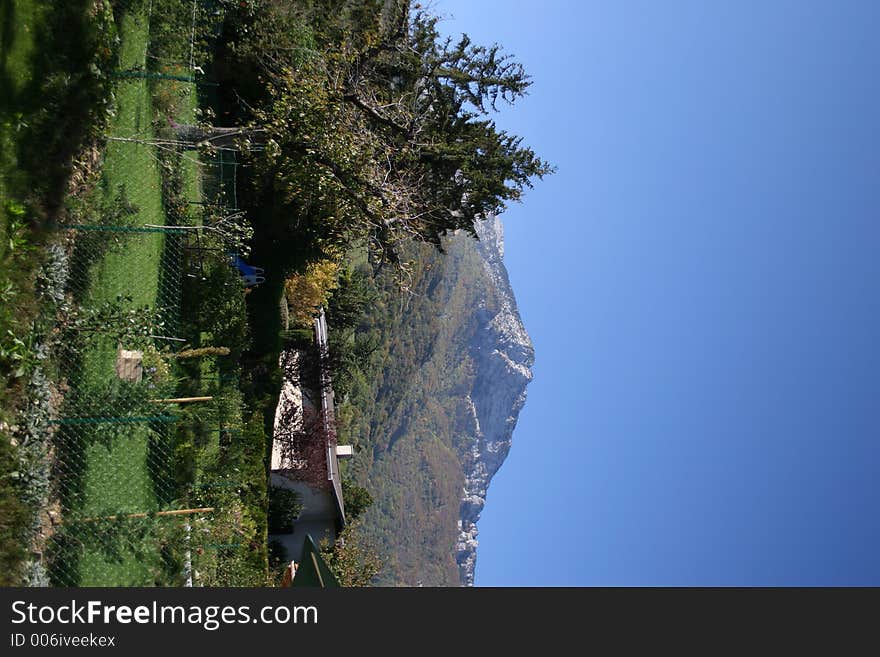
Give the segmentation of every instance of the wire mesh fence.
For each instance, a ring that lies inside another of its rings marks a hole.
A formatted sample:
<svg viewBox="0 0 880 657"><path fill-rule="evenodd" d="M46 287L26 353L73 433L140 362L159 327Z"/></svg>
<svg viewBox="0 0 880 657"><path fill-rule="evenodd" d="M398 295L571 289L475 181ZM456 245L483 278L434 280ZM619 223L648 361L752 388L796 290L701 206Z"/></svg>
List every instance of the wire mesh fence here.
<svg viewBox="0 0 880 657"><path fill-rule="evenodd" d="M114 408L99 404L90 411L102 414L58 418L54 453L57 512L61 520L49 547L50 578L56 586L165 586L227 583L229 577L218 571L220 561L248 548L237 523L240 512L239 491L245 484L233 469L222 470L224 443L241 436L241 430L227 425L219 412L222 405L208 402L197 411L173 412L156 405L152 390L145 393L134 385L117 387ZM215 453L194 450L194 442L202 447L213 440Z"/></svg>
<svg viewBox="0 0 880 657"><path fill-rule="evenodd" d="M229 460L230 449L246 439L236 375L187 361L185 350L200 339L200 328L181 309L185 286L225 284L207 294L242 294L237 274L230 268L228 243L206 224L237 212L236 163L234 149L200 150L176 138L182 121L192 121L196 99L195 56L196 21L213 3L193 3L186 61L174 62L153 45L149 15L132 18L131 34L143 36L143 45L123 50L115 93L117 109L104 150L100 183L57 229L68 253L67 289L57 320L61 404L53 422L51 527L46 533L46 558L51 583L61 586L166 586L232 583L232 563L250 557L255 547L243 523L242 491L253 484ZM221 272L209 280L205 263ZM163 70L147 71L151 57ZM167 29L156 31L167 40Z"/></svg>
<svg viewBox="0 0 880 657"><path fill-rule="evenodd" d="M194 395L204 387L214 394L220 386L189 381L174 359L185 339L178 336L182 282L184 277L186 236L181 229L99 223L61 227L72 249L68 279L68 303L60 321L59 362L64 365L64 398L56 423L53 478L59 523L48 546L50 580L57 585L173 585L193 581L192 532L202 538L215 509L209 493L194 487L196 467L180 451L183 437L221 432L222 423L211 403L215 395ZM180 410L184 401L208 404L197 412ZM175 397L184 388L191 397Z"/></svg>
<svg viewBox="0 0 880 657"><path fill-rule="evenodd" d="M239 206L237 187L238 170L239 164L234 150L223 148L218 148L212 157L204 158L201 165L203 193L203 202L210 204L217 205L230 210L237 210Z"/></svg>
<svg viewBox="0 0 880 657"><path fill-rule="evenodd" d="M178 330L183 260L186 238L183 229L99 224L69 226L61 228L68 241L74 245L70 265L69 291L72 299L79 308L90 310L81 315L80 330L117 334L120 341L142 337L162 337L166 334L172 335Z"/></svg>
<svg viewBox="0 0 880 657"><path fill-rule="evenodd" d="M203 361L188 362L192 326L181 332L181 296L184 285L203 286L202 279L189 274L194 265L192 232L176 229L97 224L60 227L71 247L67 303L60 317L58 359L62 365L64 398L54 423L53 478L56 526L47 546L51 582L71 586L130 585L176 585L226 581L216 575L223 560L234 559L237 551L249 548L237 531L240 489L247 484L223 461L227 447L242 436L240 395L236 375L205 369ZM242 294L239 290L220 287L219 294ZM227 272L220 279L236 283L235 275Z"/></svg>
<svg viewBox="0 0 880 657"><path fill-rule="evenodd" d="M81 586L120 585L172 585L178 582L181 566L170 562L174 546L182 545L179 519L158 515L174 504L175 487L172 469L173 416L158 414L151 416L128 415L63 418L56 434L55 475L60 515L63 521L49 548L51 581L56 585ZM181 562L178 554L172 561Z"/></svg>

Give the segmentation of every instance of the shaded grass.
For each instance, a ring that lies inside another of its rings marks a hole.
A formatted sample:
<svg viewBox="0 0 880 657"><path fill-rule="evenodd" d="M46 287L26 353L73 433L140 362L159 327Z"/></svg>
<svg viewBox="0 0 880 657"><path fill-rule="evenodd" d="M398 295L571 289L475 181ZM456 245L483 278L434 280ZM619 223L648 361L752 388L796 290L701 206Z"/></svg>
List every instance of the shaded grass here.
<svg viewBox="0 0 880 657"><path fill-rule="evenodd" d="M156 479L168 454L154 452L157 442L166 440L148 425L132 424L126 434L108 442L96 442L86 448L82 514L134 513L161 509L168 493L158 488L167 483ZM87 298L90 305L114 300L120 295L129 296L134 307L156 307L160 290L160 272L165 241L163 233L144 233L125 239L91 267ZM130 203L137 208L135 223L164 225L170 222L163 206L162 179L159 163L151 146L110 140L106 149L101 187L104 205L109 205L122 188ZM195 122L198 97L192 84L162 82L156 85L141 79L123 79L116 84L116 114L109 127L110 135L148 140L155 136L154 118L167 112L182 122ZM110 550L100 545L85 545L77 564L79 585L151 585L162 566L161 548L156 541L141 544L139 552ZM119 17L119 28L122 39L119 65L122 70L145 68L150 28L144 14L130 13ZM83 356L83 380L101 382L113 377L117 345L105 339ZM201 198L201 177L195 153L187 153L181 161L184 197L194 201ZM210 460L216 460L218 446L216 434L211 444L206 445Z"/></svg>
<svg viewBox="0 0 880 657"><path fill-rule="evenodd" d="M74 157L94 135L105 118L109 100L107 72L116 64L115 29L111 13L92 0L69 0L59 3L42 0L0 0L0 152L0 196L14 198L28 208L28 220L39 227L47 219L51 219L61 200ZM0 225L8 220L4 202L0 204Z"/></svg>
<svg viewBox="0 0 880 657"><path fill-rule="evenodd" d="M152 432L147 425L132 424L127 435L118 437L108 444L96 443L86 449L82 513L135 512L154 510L159 506L149 467L149 444ZM159 282L159 270L164 242L162 233L145 233L124 241L119 248L112 249L92 267L88 293L89 303L112 301L120 295L130 296L135 306L155 306ZM104 201L109 205L120 188L124 188L128 199L139 210L134 220L138 224L164 224L160 174L157 162L148 146L110 141L106 149L101 185ZM152 560L126 553L109 560L105 552L88 545L79 561L79 584L89 586L151 583L151 569L147 563ZM110 135L148 139L153 136L151 100L146 80L127 79L116 85L116 114L109 127ZM122 42L120 50L120 68L143 67L149 35L148 19L142 14L127 14L122 17L119 26ZM104 339L83 355L83 380L97 382L113 379L116 345Z"/></svg>
<svg viewBox="0 0 880 657"><path fill-rule="evenodd" d="M35 53L34 37L37 25L42 21L45 8L32 0L0 0L0 262L9 255L10 224L15 218L15 209L22 207L19 198L28 185L28 175L20 165L18 154L21 139L27 135L27 115L39 100L30 89L34 73L31 61Z"/></svg>
<svg viewBox="0 0 880 657"><path fill-rule="evenodd" d="M18 147L17 140L26 124L26 114L38 100L27 92L32 81L34 72L31 60L35 51L34 35L36 26L42 19L45 8L32 0L0 0L0 202L0 246L6 242L9 221L8 202L12 195L12 190L22 189L26 183L26 176L19 166L17 154Z"/></svg>
<svg viewBox="0 0 880 657"><path fill-rule="evenodd" d="M17 96L30 81L33 71L29 61L34 50L34 25L41 20L46 8L33 0L0 0L0 66L2 70L3 84L2 89L6 96Z"/></svg>

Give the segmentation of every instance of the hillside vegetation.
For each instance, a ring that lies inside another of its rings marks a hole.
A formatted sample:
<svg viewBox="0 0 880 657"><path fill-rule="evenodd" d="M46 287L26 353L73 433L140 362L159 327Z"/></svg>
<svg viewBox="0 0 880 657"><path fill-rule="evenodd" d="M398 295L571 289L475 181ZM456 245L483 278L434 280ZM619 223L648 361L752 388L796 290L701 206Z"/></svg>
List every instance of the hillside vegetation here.
<svg viewBox="0 0 880 657"><path fill-rule="evenodd" d="M496 127L491 114L525 95L531 80L517 61L497 46L441 37L435 15L408 0L136 0L0 1L0 487L2 583L107 584L252 584L269 582L266 531L268 453L281 380L279 355L305 338L303 329L320 306L328 308L341 437L360 448L346 475L346 487L368 509L352 530L351 551L331 554L334 566L357 574L344 580L363 585L369 577L345 560L363 559L359 541L375 545L387 564L376 581L387 584L456 584L456 525L474 443L471 389L477 376L467 344L500 304L472 238L484 217L501 212L553 168L520 139ZM255 287L229 265L231 252L266 271ZM144 377L125 378L118 363L129 351L141 351ZM204 405L177 404L180 397L201 397ZM120 392L131 393L130 408L115 403ZM172 414L152 415L156 403ZM193 519L171 521L168 511Z"/></svg>
<svg viewBox="0 0 880 657"><path fill-rule="evenodd" d="M531 81L520 65L497 45L476 45L466 36L450 40L440 36L436 17L415 4L400 0L304 0L296 2L246 2L230 10L216 63L218 75L227 82L220 109L246 128L241 143L250 166L242 172L242 203L254 224L253 259L275 275L247 297L254 347L245 356L257 397L278 398L277 382L267 385L285 342L278 310L280 298L287 296L286 322L328 300L341 426L339 435L361 447L347 475L369 489L376 501L364 518L360 529L378 548L387 564L377 581L388 584L458 584L455 543L470 440L460 425L474 422L466 401L473 376L466 346L480 322L491 316L494 299L471 239L477 222L519 200L528 186L553 170L517 137L497 128L491 114L525 94ZM304 272L327 272L331 262L340 275L332 285L301 280ZM482 306L488 314L473 315Z"/></svg>
<svg viewBox="0 0 880 657"><path fill-rule="evenodd" d="M388 585L456 585L471 581L473 565L460 545L463 521L466 532L479 514L488 481L503 461L530 374L512 373L504 360L509 356L526 369L531 366L531 347L525 334L514 346L491 326L511 307L515 315L507 318L515 331L521 328L505 272L488 267L486 260L500 256L497 243L478 243L465 232L443 239L443 253L427 245L411 245L406 254L413 264L410 292L402 294L390 272L377 275L364 263L352 265L351 275L330 300L329 318L335 329L331 346L337 356L339 439L356 445L356 455L343 473L371 491L375 501L364 516L362 530L368 542L376 547L385 564L376 581ZM353 299L366 300L356 321L349 320Z"/></svg>
<svg viewBox="0 0 880 657"><path fill-rule="evenodd" d="M457 585L459 579L454 552L464 477L461 459L469 444L459 424L469 413L463 401L473 382L473 364L466 350L474 330L472 310L486 295L481 261L475 249L460 236L442 255L427 247L413 247L410 252L413 262L412 293L402 295L389 276L377 278L377 300L355 331L355 338L374 348L368 359L362 361L340 406L341 436L359 447L347 474L372 491L376 501L365 517L364 531L375 543L386 564L378 580L384 584Z"/></svg>

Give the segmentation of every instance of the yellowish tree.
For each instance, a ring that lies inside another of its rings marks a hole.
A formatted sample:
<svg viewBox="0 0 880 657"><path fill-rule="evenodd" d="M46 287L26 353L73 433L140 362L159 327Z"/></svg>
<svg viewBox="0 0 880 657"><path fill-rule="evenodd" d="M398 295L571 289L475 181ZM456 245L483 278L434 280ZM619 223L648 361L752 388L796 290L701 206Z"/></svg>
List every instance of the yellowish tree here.
<svg viewBox="0 0 880 657"><path fill-rule="evenodd" d="M332 291L338 287L338 264L331 260L322 260L309 265L304 272L292 275L285 282L285 294L289 309L289 314L293 323L300 326L307 326L311 324L312 318L321 306L325 306Z"/></svg>

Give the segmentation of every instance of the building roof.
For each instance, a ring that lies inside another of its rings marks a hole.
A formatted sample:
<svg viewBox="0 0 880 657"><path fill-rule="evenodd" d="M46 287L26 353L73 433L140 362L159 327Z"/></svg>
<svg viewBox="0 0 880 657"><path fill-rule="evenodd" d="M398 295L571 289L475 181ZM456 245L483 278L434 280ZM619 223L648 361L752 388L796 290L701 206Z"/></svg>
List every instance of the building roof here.
<svg viewBox="0 0 880 657"><path fill-rule="evenodd" d="M276 413L274 438L271 459L271 470L298 481L302 481L314 488L325 488L332 493L338 517L340 528L346 524L346 520L339 463L336 451L335 408L329 359L328 331L323 308L314 320L315 345L318 359L317 377L307 376L318 390L318 395L295 381L302 372L302 355L296 349L282 355L282 367L287 370ZM302 441L293 448L284 446L285 441L278 438L289 430L294 440Z"/></svg>

